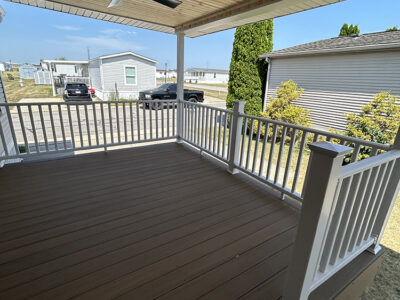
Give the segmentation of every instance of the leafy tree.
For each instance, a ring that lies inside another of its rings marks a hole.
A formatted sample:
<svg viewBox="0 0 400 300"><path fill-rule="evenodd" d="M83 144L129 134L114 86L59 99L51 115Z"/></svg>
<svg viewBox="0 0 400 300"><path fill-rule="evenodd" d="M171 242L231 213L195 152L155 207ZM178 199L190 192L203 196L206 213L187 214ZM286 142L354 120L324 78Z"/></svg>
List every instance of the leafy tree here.
<svg viewBox="0 0 400 300"><path fill-rule="evenodd" d="M62 60L63 61L67 60L66 57L62 56L63 57L59 57L58 60Z"/></svg>
<svg viewBox="0 0 400 300"><path fill-rule="evenodd" d="M351 24L350 26L346 23L344 23L340 31L339 36L349 36L357 34L360 34L360 29L359 31L358 25L355 25Z"/></svg>
<svg viewBox="0 0 400 300"><path fill-rule="evenodd" d="M400 124L400 107L397 103L399 99L391 95L389 91L376 94L369 104L363 106L360 114L346 114L347 120L347 129L343 132L337 132L349 136L384 144L393 143ZM363 147L360 149L359 160L368 157L371 151L371 147ZM349 157L345 159L345 163L349 163Z"/></svg>
<svg viewBox="0 0 400 300"><path fill-rule="evenodd" d="M302 94L304 90L303 88L299 88L296 82L290 80L286 82L282 82L280 87L276 90L276 98L270 97L270 101L266 107L266 112L260 114L264 117L289 123L304 126L310 126L309 110L294 105L293 102L297 100Z"/></svg>
<svg viewBox="0 0 400 300"><path fill-rule="evenodd" d="M265 79L266 75L265 66L265 62L258 57L260 54L272 51L273 27L273 20L269 20L243 26L236 29L233 45L232 55L229 74L228 91L226 102L229 109L233 109L233 101L238 100L245 101L245 113L253 115L259 115L262 109L263 95L265 91Z"/></svg>
<svg viewBox="0 0 400 300"><path fill-rule="evenodd" d="M348 36L349 28L348 24L346 23L344 23L340 31L339 37L340 36Z"/></svg>
<svg viewBox="0 0 400 300"><path fill-rule="evenodd" d="M391 28L386 29L386 32L394 31L398 31L399 30L397 26L394 26Z"/></svg>

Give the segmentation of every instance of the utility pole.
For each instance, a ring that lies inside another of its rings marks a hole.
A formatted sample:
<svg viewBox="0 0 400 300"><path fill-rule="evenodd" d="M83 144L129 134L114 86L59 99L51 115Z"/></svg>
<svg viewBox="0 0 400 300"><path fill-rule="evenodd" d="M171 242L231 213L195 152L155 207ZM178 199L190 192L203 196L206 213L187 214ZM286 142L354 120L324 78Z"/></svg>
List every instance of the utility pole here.
<svg viewBox="0 0 400 300"><path fill-rule="evenodd" d="M90 49L91 48L87 47L87 53L88 61L90 61Z"/></svg>
<svg viewBox="0 0 400 300"><path fill-rule="evenodd" d="M165 84L167 81L167 65L169 64L165 63Z"/></svg>

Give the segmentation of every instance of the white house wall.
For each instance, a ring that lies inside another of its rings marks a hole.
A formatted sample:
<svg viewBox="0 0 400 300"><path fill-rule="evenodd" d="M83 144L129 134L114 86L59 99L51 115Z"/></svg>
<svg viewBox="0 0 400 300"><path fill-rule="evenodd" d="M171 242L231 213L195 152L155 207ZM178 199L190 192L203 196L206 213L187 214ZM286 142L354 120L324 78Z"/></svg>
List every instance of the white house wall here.
<svg viewBox="0 0 400 300"><path fill-rule="evenodd" d="M117 85L118 92L120 98L133 99L137 99L140 91L156 88L156 63L151 62L131 55L125 55L116 57L103 59L101 69L102 69L101 73L103 77L103 100L107 100L109 96L115 92L115 82ZM125 85L125 66L136 66L136 72L137 80L136 85Z"/></svg>
<svg viewBox="0 0 400 300"><path fill-rule="evenodd" d="M65 64L55 64L56 70L57 71L52 73L55 75L59 75L74 76L82 76L82 72L80 68L78 66Z"/></svg>
<svg viewBox="0 0 400 300"><path fill-rule="evenodd" d="M96 94L98 95L98 92L102 92L103 89L101 80L100 61L101 60L93 60L95 61L91 61L88 68L89 75L91 83L91 87L94 89Z"/></svg>
<svg viewBox="0 0 400 300"><path fill-rule="evenodd" d="M291 79L304 89L303 95L294 104L309 109L313 127L325 129L329 128L344 129L346 122L345 113L359 113L362 106L370 102L374 95L379 92L391 90L393 95L400 95L400 51L387 51L383 52L358 53L334 55L307 56L287 58L271 58L271 69L269 85L267 96L275 97L276 88L283 82Z"/></svg>

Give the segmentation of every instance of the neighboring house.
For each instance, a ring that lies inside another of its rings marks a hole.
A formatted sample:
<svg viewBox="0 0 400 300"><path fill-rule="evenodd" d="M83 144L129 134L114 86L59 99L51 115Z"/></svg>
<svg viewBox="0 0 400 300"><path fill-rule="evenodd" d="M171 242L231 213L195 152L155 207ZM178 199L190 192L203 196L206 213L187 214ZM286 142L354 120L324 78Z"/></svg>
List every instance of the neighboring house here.
<svg viewBox="0 0 400 300"><path fill-rule="evenodd" d="M229 70L212 69L194 68L190 68L185 70L185 82L198 83L227 83L229 79Z"/></svg>
<svg viewBox="0 0 400 300"><path fill-rule="evenodd" d="M137 99L140 91L155 88L156 86L156 67L157 61L132 52L123 52L123 53L101 56L89 61L89 74L92 85L96 92L96 96L103 100L114 99L117 93L119 98L130 99Z"/></svg>
<svg viewBox="0 0 400 300"><path fill-rule="evenodd" d="M34 72L37 71L38 67L32 64L24 63L26 64L22 64L19 68L19 74L21 79L33 79L34 77Z"/></svg>
<svg viewBox="0 0 400 300"><path fill-rule="evenodd" d="M176 70L169 70L157 69L156 72L156 78L160 79L161 78L175 78L177 77L177 73Z"/></svg>
<svg viewBox="0 0 400 300"><path fill-rule="evenodd" d="M75 82L77 81L89 84L88 71L88 61L80 61L58 60L41 60L40 63L43 71L49 71L50 75L53 93L53 97L54 95L62 93L64 88L65 83L70 82Z"/></svg>
<svg viewBox="0 0 400 300"><path fill-rule="evenodd" d="M53 76L61 76L82 77L88 77L88 61L80 61L58 60L41 60L40 63L43 70L47 70L51 72Z"/></svg>
<svg viewBox="0 0 400 300"><path fill-rule="evenodd" d="M359 113L362 106L370 102L374 95L379 92L391 90L393 95L400 95L400 31L364 34L357 36L339 37L318 41L263 54L259 57L266 59L268 63L268 71L266 83L266 94L265 103L269 103L269 96L274 97L276 89L281 83L291 79L304 89L303 95L297 100L296 104L310 110L310 114L313 127L325 129L332 128L341 130L345 128L346 120L345 113Z"/></svg>
<svg viewBox="0 0 400 300"><path fill-rule="evenodd" d="M0 72L5 71L12 71L12 68L11 64L4 62L0 62Z"/></svg>

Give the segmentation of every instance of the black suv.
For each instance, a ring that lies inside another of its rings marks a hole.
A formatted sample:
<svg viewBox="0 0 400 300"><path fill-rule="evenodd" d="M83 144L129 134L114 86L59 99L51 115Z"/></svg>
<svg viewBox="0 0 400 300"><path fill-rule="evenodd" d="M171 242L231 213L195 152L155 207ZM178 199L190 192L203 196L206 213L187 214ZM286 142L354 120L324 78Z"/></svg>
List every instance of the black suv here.
<svg viewBox="0 0 400 300"><path fill-rule="evenodd" d="M139 93L139 100L172 100L176 99L177 95L177 83L166 83L154 89L143 91ZM192 90L184 89L184 100L195 102L204 102L204 92L199 90ZM150 105L146 105L147 107Z"/></svg>
<svg viewBox="0 0 400 300"><path fill-rule="evenodd" d="M65 87L64 93L63 96L64 101L75 101L79 100L90 101L91 99L91 94L86 84L84 83L67 83Z"/></svg>

